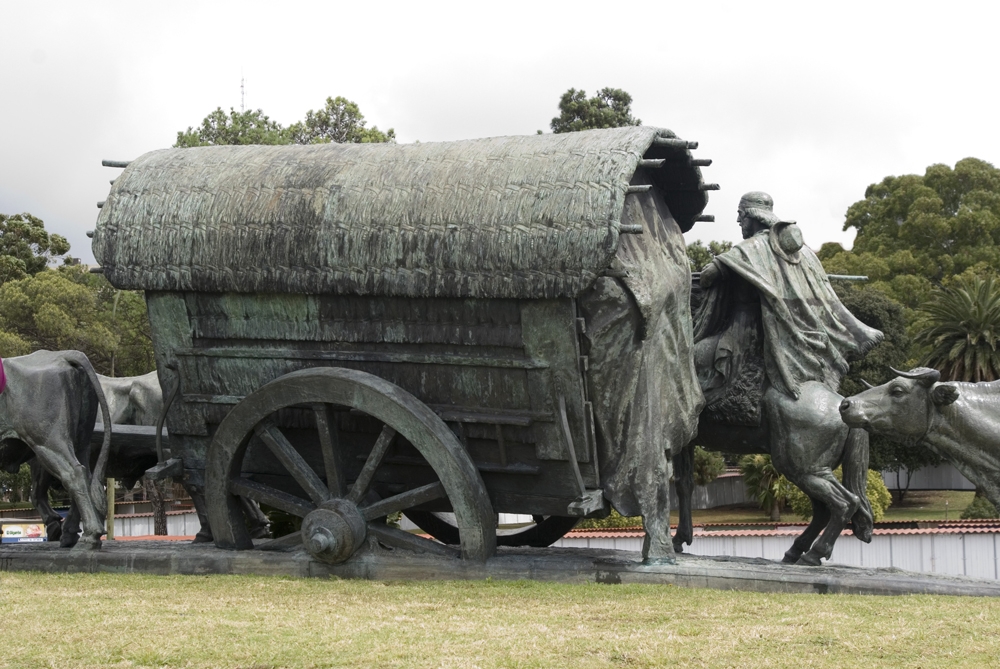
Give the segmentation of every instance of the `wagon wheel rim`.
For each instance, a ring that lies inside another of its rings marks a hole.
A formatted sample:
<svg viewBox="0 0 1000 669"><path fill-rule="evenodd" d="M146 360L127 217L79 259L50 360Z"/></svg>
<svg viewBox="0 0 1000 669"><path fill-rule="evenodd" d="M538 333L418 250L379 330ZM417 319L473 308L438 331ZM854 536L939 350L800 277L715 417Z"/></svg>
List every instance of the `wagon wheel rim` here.
<svg viewBox="0 0 1000 669"><path fill-rule="evenodd" d="M254 548L237 501L241 495L303 518L302 538L307 550L318 559L336 563L348 558L370 534L387 546L448 555L451 549L378 522L386 515L447 496L461 527L460 553L463 558L482 561L496 552L495 516L479 472L451 430L427 406L397 385L365 372L340 368L317 368L290 373L265 385L247 396L222 420L209 448L206 463L206 498L209 520L218 547L241 550ZM440 480L377 500L368 495L396 435L404 437L429 464ZM348 486L337 447L331 405L356 409L381 422L383 427L356 480ZM304 460L271 417L276 411L291 407L311 407L316 419L325 480ZM307 495L300 497L242 476L242 460L253 437L259 439Z"/></svg>
<svg viewBox="0 0 1000 669"><path fill-rule="evenodd" d="M534 515L533 523L522 528L511 530L497 530L497 545L511 547L548 547L564 536L579 523L580 518L576 517L549 515ZM406 516L422 530L444 544L455 545L460 541L458 528L447 515L421 510L407 511Z"/></svg>

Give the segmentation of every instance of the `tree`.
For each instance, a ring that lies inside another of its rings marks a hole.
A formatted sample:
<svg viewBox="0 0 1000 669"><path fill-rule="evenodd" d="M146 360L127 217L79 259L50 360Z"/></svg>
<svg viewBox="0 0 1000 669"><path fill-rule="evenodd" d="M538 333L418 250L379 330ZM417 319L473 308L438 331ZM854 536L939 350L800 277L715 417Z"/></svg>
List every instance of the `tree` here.
<svg viewBox="0 0 1000 669"><path fill-rule="evenodd" d="M68 253L70 249L68 241L62 235L46 233L42 220L28 213L11 215L0 214L0 284L36 274L46 268L49 263ZM68 258L64 258L64 262L73 262Z"/></svg>
<svg viewBox="0 0 1000 669"><path fill-rule="evenodd" d="M153 370L154 364L149 327L142 293L130 291L117 291L101 276L87 273L81 268L73 266L44 271L20 280L10 281L0 287L0 357L26 354L38 349L61 350L80 350L86 354L98 372L108 375L138 375Z"/></svg>
<svg viewBox="0 0 1000 669"><path fill-rule="evenodd" d="M341 143L376 143L395 142L395 131L391 128L384 133L375 126L366 129L366 122L357 104L339 96L335 98L327 98L325 107L318 111L309 110L304 121L292 125L288 130L291 141L300 144L324 143L328 142Z"/></svg>
<svg viewBox="0 0 1000 669"><path fill-rule="evenodd" d="M957 276L993 275L1000 264L1000 170L982 160L967 158L957 162L954 169L942 164L930 165L923 176L913 175L890 177L868 187L864 199L848 208L844 229L858 230L853 249L847 252L837 243L824 244L818 255L829 273L868 274L875 286L910 309L916 309L928 299L935 285L951 285Z"/></svg>
<svg viewBox="0 0 1000 669"><path fill-rule="evenodd" d="M706 486L713 481L726 470L726 464L723 456L717 452L707 451L699 446L695 446L693 456L693 472L694 480L697 485Z"/></svg>
<svg viewBox="0 0 1000 669"><path fill-rule="evenodd" d="M220 107L204 118L200 127L196 130L189 126L187 130L178 132L174 148L185 148L214 145L272 145L287 144L291 141L288 131L278 123L272 120L259 109L237 112L231 107L228 115Z"/></svg>
<svg viewBox="0 0 1000 669"><path fill-rule="evenodd" d="M624 127L641 125L641 121L633 117L630 109L632 98L628 93L620 89L603 88L594 97L587 99L585 91L572 88L562 95L559 104L560 115L552 119L550 126L554 133L563 133L590 129Z"/></svg>
<svg viewBox="0 0 1000 669"><path fill-rule="evenodd" d="M30 501L31 478L29 465L25 462L14 472L10 472L4 469L0 469L0 497L4 501L15 503L22 503Z"/></svg>
<svg viewBox="0 0 1000 669"><path fill-rule="evenodd" d="M993 277L966 277L959 280L954 288L933 291L931 298L919 312L922 328L915 337L917 343L928 348L923 363L940 371L942 380L972 382L993 381L1000 377L1000 284L994 283Z"/></svg>
<svg viewBox="0 0 1000 669"><path fill-rule="evenodd" d="M778 473L772 463L770 455L758 454L750 454L742 457L739 462L739 466L742 473L748 494L757 500L761 508L769 512L770 520L777 522L781 520L781 510L789 491L793 487L784 476Z"/></svg>
<svg viewBox="0 0 1000 669"><path fill-rule="evenodd" d="M237 112L231 107L228 113L218 108L205 117L197 130L191 127L178 133L174 148L185 148L214 145L278 145L294 143L303 144L331 142L350 143L395 142L395 133L393 129L383 132L376 127L366 128L366 122L357 104L339 96L335 98L327 98L325 107L319 111L309 110L304 121L295 123L286 128L272 120L259 109Z"/></svg>
<svg viewBox="0 0 1000 669"><path fill-rule="evenodd" d="M692 272L699 272L717 256L729 251L733 246L732 242L726 241L721 242L715 241L710 241L707 248L700 239L687 245L687 254Z"/></svg>

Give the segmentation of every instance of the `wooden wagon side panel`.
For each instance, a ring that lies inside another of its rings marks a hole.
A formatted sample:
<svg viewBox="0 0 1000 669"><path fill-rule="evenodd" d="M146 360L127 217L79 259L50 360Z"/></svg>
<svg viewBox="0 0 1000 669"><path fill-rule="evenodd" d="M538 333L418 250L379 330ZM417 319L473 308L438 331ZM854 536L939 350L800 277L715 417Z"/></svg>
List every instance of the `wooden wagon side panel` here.
<svg viewBox="0 0 1000 669"><path fill-rule="evenodd" d="M577 460L586 464L593 459L592 436L588 435L573 301L568 299L536 301L507 300L371 298L351 296L213 294L149 292L149 301L159 367L172 378L171 366L180 371L180 395L167 420L172 435L199 437L183 441L186 461L201 462L211 432L237 402L252 391L289 372L316 366L345 367L370 372L411 392L448 421L481 465L497 474L518 474L515 464L527 462L536 474L541 460L568 460L570 448L561 424L559 398L563 396ZM597 485L596 473L587 469L583 474L589 485Z"/></svg>

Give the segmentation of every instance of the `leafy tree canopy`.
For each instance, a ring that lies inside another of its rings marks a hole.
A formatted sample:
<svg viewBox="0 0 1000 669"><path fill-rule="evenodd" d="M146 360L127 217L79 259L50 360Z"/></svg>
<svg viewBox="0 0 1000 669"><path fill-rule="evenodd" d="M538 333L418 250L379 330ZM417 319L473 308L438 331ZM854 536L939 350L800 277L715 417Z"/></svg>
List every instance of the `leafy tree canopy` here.
<svg viewBox="0 0 1000 669"><path fill-rule="evenodd" d="M620 89L603 88L595 96L588 99L585 91L572 88L562 95L559 104L560 115L552 119L550 126L554 134L592 129L637 126L641 124L641 120L634 118L630 109L632 98L628 93Z"/></svg>
<svg viewBox="0 0 1000 669"><path fill-rule="evenodd" d="M27 213L11 215L0 214L0 284L35 274L46 268L49 263L70 251L70 244L63 236L46 232L43 221ZM72 259L64 258L64 262L72 263Z"/></svg>
<svg viewBox="0 0 1000 669"><path fill-rule="evenodd" d="M395 141L395 131L391 128L384 133L375 126L366 129L366 122L357 104L339 96L335 98L327 98L325 107L318 111L309 110L304 121L293 124L288 130L292 142L300 144L327 143L382 143Z"/></svg>
<svg viewBox="0 0 1000 669"><path fill-rule="evenodd" d="M293 124L287 128L272 120L259 109L236 113L231 107L227 115L220 107L205 117L197 130L191 127L178 133L174 148L184 148L213 145L251 145L306 144L331 142L346 143L395 142L395 134L393 129L383 132L376 127L367 128L365 119L356 103L339 96L335 98L327 98L325 107L318 111L311 110L307 112L305 120Z"/></svg>
<svg viewBox="0 0 1000 669"><path fill-rule="evenodd" d="M185 131L178 132L174 148L185 148L214 145L268 145L287 144L291 141L287 130L264 114L261 109L238 112L231 108L229 114L218 108L203 119L201 126L195 131L191 126Z"/></svg>
<svg viewBox="0 0 1000 669"><path fill-rule="evenodd" d="M709 242L707 247L700 239L686 246L687 254L692 272L699 272L717 256L729 251L733 246L732 242L726 241L721 242L715 241Z"/></svg>
<svg viewBox="0 0 1000 669"><path fill-rule="evenodd" d="M846 251L837 243L824 244L818 255L829 273L868 274L876 286L907 307L915 309L929 298L934 285L950 285L956 276L995 274L1000 264L1000 170L982 160L967 158L958 162L953 169L943 164L929 166L923 176L909 175L890 177L868 187L865 198L848 208L844 229L855 228L857 234L852 251Z"/></svg>
<svg viewBox="0 0 1000 669"><path fill-rule="evenodd" d="M155 368L144 299L140 291L117 291L101 276L88 273L80 267L74 266L40 272L24 279L9 281L0 287L0 357L23 355L39 349L60 350L79 350L85 353L99 373L119 376L143 374Z"/></svg>

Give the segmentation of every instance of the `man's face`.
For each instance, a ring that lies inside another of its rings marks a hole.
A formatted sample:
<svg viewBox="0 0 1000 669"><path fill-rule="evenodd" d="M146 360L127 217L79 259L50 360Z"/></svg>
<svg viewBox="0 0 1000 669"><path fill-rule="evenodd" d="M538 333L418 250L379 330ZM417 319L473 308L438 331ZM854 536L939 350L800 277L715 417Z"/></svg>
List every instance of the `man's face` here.
<svg viewBox="0 0 1000 669"><path fill-rule="evenodd" d="M756 231L757 226L754 220L744 212L743 208L738 208L738 216L737 220L741 228L743 239L750 239Z"/></svg>

